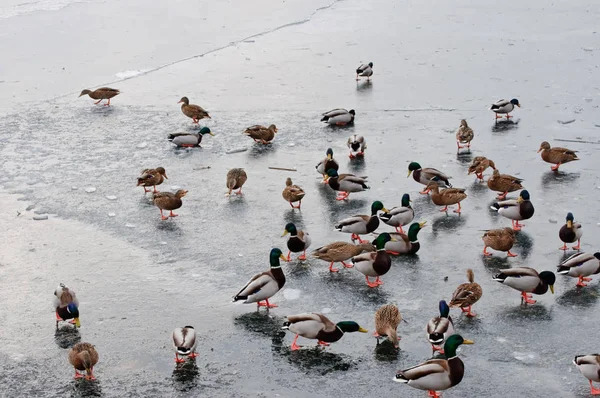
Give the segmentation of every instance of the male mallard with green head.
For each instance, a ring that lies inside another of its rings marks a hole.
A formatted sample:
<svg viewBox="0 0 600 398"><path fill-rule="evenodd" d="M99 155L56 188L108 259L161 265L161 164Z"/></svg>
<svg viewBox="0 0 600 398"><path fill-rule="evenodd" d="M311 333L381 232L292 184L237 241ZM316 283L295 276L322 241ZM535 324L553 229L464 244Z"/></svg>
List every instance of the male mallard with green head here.
<svg viewBox="0 0 600 398"><path fill-rule="evenodd" d="M373 242L376 248L376 252L370 252L361 254L352 258L351 261L357 271L365 275L367 286L371 288L377 287L383 283L380 279L380 277L386 274L391 267L391 259L385 248L386 243L394 240L389 233L381 233ZM369 277L374 277L377 279L373 282L370 282Z"/></svg>
<svg viewBox="0 0 600 398"><path fill-rule="evenodd" d="M173 214L173 210L179 209L182 205L182 198L189 192L186 190L179 190L175 193L167 192L162 192L154 193L153 200L154 204L159 208L162 220L166 220L170 217L176 217L179 215L174 213ZM163 216L163 210L167 210L171 213L167 216Z"/></svg>
<svg viewBox="0 0 600 398"><path fill-rule="evenodd" d="M386 243L385 248L388 254L393 255L399 255L404 254L409 255L416 254L420 248L420 244L418 240L418 234L422 228L426 227L426 221L419 223L415 222L410 225L407 233L390 233L390 236L394 239Z"/></svg>
<svg viewBox="0 0 600 398"><path fill-rule="evenodd" d="M336 170L330 168L327 172L328 177L327 184L335 191L340 192L336 198L337 201L346 200L349 198L350 193L364 191L370 188L367 184L367 176L356 176L352 174L343 174L339 175Z"/></svg>
<svg viewBox="0 0 600 398"><path fill-rule="evenodd" d="M99 104L102 100L106 99L108 100L107 104L103 104L106 106L110 106L110 99L114 97L119 94L121 94L119 90L107 87L103 87L97 89L93 91L86 89L82 90L79 96L80 97L87 94L93 99L98 100L93 104Z"/></svg>
<svg viewBox="0 0 600 398"><path fill-rule="evenodd" d="M519 267L515 268L501 270L499 274L494 275L493 280L501 283L521 292L521 303L534 304L537 302L532 299L532 293L539 295L545 294L549 289L554 295L554 285L556 278L553 272L549 271L545 271L538 273L535 269L527 267Z"/></svg>
<svg viewBox="0 0 600 398"><path fill-rule="evenodd" d="M537 152L541 152L541 157L545 162L550 163L555 165L550 167L552 171L558 171L560 165L570 162L579 160L579 159L575 151L566 148L558 147L551 147L548 142L545 141L541 143L540 147Z"/></svg>
<svg viewBox="0 0 600 398"><path fill-rule="evenodd" d="M439 305L439 309L440 315L431 319L426 326L426 332L428 340L432 346L433 352L438 351L442 354L444 354L444 350L442 345L447 338L455 333L452 319L450 315L450 308L445 300L440 300Z"/></svg>
<svg viewBox="0 0 600 398"><path fill-rule="evenodd" d="M182 328L177 328L173 330L172 336L173 342L173 346L176 354L175 361L177 363L181 363L185 362L185 359L180 358L179 355L193 359L199 355L195 352L197 345L196 333L194 327L190 326L186 326Z"/></svg>
<svg viewBox="0 0 600 398"><path fill-rule="evenodd" d="M207 134L214 136L215 134L208 127L204 127L197 133L183 133L185 132L169 134L168 140L174 144L179 147L201 147L201 143L204 135Z"/></svg>
<svg viewBox="0 0 600 398"><path fill-rule="evenodd" d="M592 255L587 253L576 253L568 258L558 266L557 273L561 275L567 275L578 279L576 286L581 287L588 286L583 282L588 282L592 280L589 276L597 274L600 274L600 252L597 252Z"/></svg>
<svg viewBox="0 0 600 398"><path fill-rule="evenodd" d="M341 232L351 233L351 241L358 240L361 244L363 241L359 235L367 234L375 231L379 225L379 219L377 215L378 211L388 212L387 210L380 201L374 201L371 206L371 215L357 215L342 220L335 225L335 229Z"/></svg>
<svg viewBox="0 0 600 398"><path fill-rule="evenodd" d="M157 193L156 186L163 183L164 179L168 179L165 169L163 167L159 167L155 169L144 169L141 174L137 181L137 186L142 186L145 193L150 192L146 187L154 187L154 193Z"/></svg>
<svg viewBox="0 0 600 398"><path fill-rule="evenodd" d="M395 227L397 233L404 233L402 227L412 222L415 216L414 211L410 204L411 200L409 194L405 193L402 197L401 202L401 206L397 206L392 208L386 213L385 212L379 215L379 218L386 224Z"/></svg>
<svg viewBox="0 0 600 398"><path fill-rule="evenodd" d="M332 343L341 339L346 332L357 332L366 333L368 330L361 328L355 321L345 321L335 324L322 314L316 313L310 314L303 314L288 316L286 321L281 329L292 331L296 335L291 346L292 351L298 350L303 347L297 345L297 340L299 336L309 339L316 339L318 346L328 346Z"/></svg>
<svg viewBox="0 0 600 398"><path fill-rule="evenodd" d="M367 81L369 81L371 76L373 75L373 64L374 63L370 62L369 63L361 64L356 70L356 81L360 80L359 77L367 77Z"/></svg>
<svg viewBox="0 0 600 398"><path fill-rule="evenodd" d="M411 162L408 166L408 172L407 179L412 174L415 181L426 186L428 186L431 182L435 182L441 186L446 187L452 187L449 181L450 177L438 170L433 168L422 168L419 163L415 162ZM429 193L429 189L425 189L419 192L422 194L426 194Z"/></svg>
<svg viewBox="0 0 600 398"><path fill-rule="evenodd" d="M56 326L57 330L60 321L66 321L72 323L76 328L80 328L79 311L79 301L74 291L65 286L62 282L54 292L53 305L55 309L56 319Z"/></svg>
<svg viewBox="0 0 600 398"><path fill-rule="evenodd" d="M332 169L336 171L339 170L339 165L337 161L333 157L333 150L329 147L326 152L326 158L319 162L315 167L318 173L320 173L323 177L323 183L327 183L328 175L328 170Z"/></svg>
<svg viewBox="0 0 600 398"><path fill-rule="evenodd" d="M591 354L587 355L580 355L576 356L573 362L582 375L588 379L590 386L590 395L600 395L600 389L596 389L593 385L592 381L600 382L600 354Z"/></svg>
<svg viewBox="0 0 600 398"><path fill-rule="evenodd" d="M304 253L298 257L298 260L306 260L306 249L311 245L311 239L308 233L304 231L297 229L294 223L288 223L285 227L285 229L282 236L286 236L289 232L290 236L287 242L287 246L289 250L287 258L287 262L291 260L291 252L297 253L302 252Z"/></svg>
<svg viewBox="0 0 600 398"><path fill-rule="evenodd" d="M569 212L566 217L566 224L561 227L559 231L559 237L565 244L559 249L564 251L568 250L567 243L573 243L577 240L577 245L571 248L575 250L580 250L580 240L583 233L582 226L580 223L574 222L574 218L573 213Z"/></svg>
<svg viewBox="0 0 600 398"><path fill-rule="evenodd" d="M521 106L518 99L513 99L509 101L502 99L497 101L491 105L490 109L496 113L496 120L501 119L503 114L505 114L507 119L509 119L512 117L509 113L513 111L515 106L519 107Z"/></svg>
<svg viewBox="0 0 600 398"><path fill-rule="evenodd" d="M338 108L327 112L323 114L322 121L331 125L343 126L354 123L355 113L354 108L349 111L345 109Z"/></svg>
<svg viewBox="0 0 600 398"><path fill-rule="evenodd" d="M337 241L338 242L333 242L325 246L319 248L312 252L312 256L321 260L330 262L329 267L329 272L337 272L340 270L332 267L335 262L341 262L345 268L352 268L353 264L346 264L345 261L360 254L365 251L370 252L375 251L375 247L370 242L366 241L357 245L345 242Z"/></svg>
<svg viewBox="0 0 600 398"><path fill-rule="evenodd" d="M354 134L348 138L347 145L350 150L349 156L351 160L355 158L364 156L364 152L367 147L365 138L361 135Z"/></svg>
<svg viewBox="0 0 600 398"><path fill-rule="evenodd" d="M95 380L95 377L93 373L93 367L97 364L99 357L95 347L91 344L83 342L84 343L78 343L73 346L69 353L69 361L75 370L75 379L85 377L80 372L86 371L85 378L89 380Z"/></svg>
<svg viewBox="0 0 600 398"><path fill-rule="evenodd" d="M186 97L182 97L178 103L181 103L181 110L183 114L192 119L194 124L198 124L199 120L206 118L211 118L207 111L201 107L197 105L189 103L189 99Z"/></svg>
<svg viewBox="0 0 600 398"><path fill-rule="evenodd" d="M520 231L524 224L520 224L519 221L531 218L534 214L535 209L530 200L530 196L528 190L522 190L517 200L506 200L495 203L491 206L491 209L497 211L502 216L511 219L514 231Z"/></svg>

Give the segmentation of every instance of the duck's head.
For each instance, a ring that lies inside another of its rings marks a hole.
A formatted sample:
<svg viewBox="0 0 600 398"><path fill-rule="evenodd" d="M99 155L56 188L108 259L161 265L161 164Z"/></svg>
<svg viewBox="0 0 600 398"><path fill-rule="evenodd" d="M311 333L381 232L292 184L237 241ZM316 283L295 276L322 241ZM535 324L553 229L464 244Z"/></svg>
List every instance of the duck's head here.
<svg viewBox="0 0 600 398"><path fill-rule="evenodd" d="M366 333L369 331L359 326L359 324L353 321L343 321L338 323L337 322L336 326L345 333L350 332L357 332Z"/></svg>
<svg viewBox="0 0 600 398"><path fill-rule="evenodd" d="M415 162L411 162L408 166L408 173L407 177L409 177L413 171L415 171L421 169L421 167L419 163Z"/></svg>
<svg viewBox="0 0 600 398"><path fill-rule="evenodd" d="M93 365L92 360L90 354L87 350L79 352L78 356L87 374L90 375L92 374L92 369Z"/></svg>
<svg viewBox="0 0 600 398"><path fill-rule="evenodd" d="M349 111L349 115L350 114L354 116L355 115L355 111L356 110L352 109Z"/></svg>
<svg viewBox="0 0 600 398"><path fill-rule="evenodd" d="M293 185L293 182L291 178L289 176L286 180L286 186L290 186Z"/></svg>
<svg viewBox="0 0 600 398"><path fill-rule="evenodd" d="M568 228L572 228L574 220L574 216L573 215L571 212L569 212L566 217L566 223Z"/></svg>
<svg viewBox="0 0 600 398"><path fill-rule="evenodd" d="M296 236L297 235L297 231L296 227L294 223L289 223L287 224L286 224L282 237L287 235L288 233L292 236Z"/></svg>
<svg viewBox="0 0 600 398"><path fill-rule="evenodd" d="M82 90L79 96L80 97L84 95L86 95L92 93L92 91L88 89L83 89L85 90Z"/></svg>
<svg viewBox="0 0 600 398"><path fill-rule="evenodd" d="M407 235L410 241L413 242L417 241L417 236L420 230L426 226L426 221L425 221L418 223L416 222L411 224L408 231Z"/></svg>
<svg viewBox="0 0 600 398"><path fill-rule="evenodd" d="M459 346L463 344L467 344L470 345L475 343L471 340L465 339L460 335L456 334L447 338L444 345L445 356L449 359L456 356L456 351Z"/></svg>
<svg viewBox="0 0 600 398"><path fill-rule="evenodd" d="M184 197L189 192L186 190L178 190L177 192L176 190L175 196L180 199Z"/></svg>
<svg viewBox="0 0 600 398"><path fill-rule="evenodd" d="M74 303L69 303L67 306L67 312L69 312L72 316L75 323L75 325L78 329L80 326L79 313L77 305Z"/></svg>
<svg viewBox="0 0 600 398"><path fill-rule="evenodd" d="M409 194L405 193L402 197L401 204L404 207L410 207L410 202L411 202Z"/></svg>
<svg viewBox="0 0 600 398"><path fill-rule="evenodd" d="M440 316L446 318L448 318L450 310L450 309L446 301L444 300L440 300L439 304L439 308Z"/></svg>
<svg viewBox="0 0 600 398"><path fill-rule="evenodd" d="M328 170L327 171L327 176L331 178L332 177L337 177L339 176L336 170L334 169L330 169Z"/></svg>
<svg viewBox="0 0 600 398"><path fill-rule="evenodd" d="M393 241L397 241L396 239L392 238L390 234L386 232L379 234L374 240L372 244L376 246L377 250L382 250L385 248L385 244L388 242Z"/></svg>
<svg viewBox="0 0 600 398"><path fill-rule="evenodd" d="M186 96L182 97L178 103L179 105L179 103L183 103L185 105L189 105L189 100Z"/></svg>
<svg viewBox="0 0 600 398"><path fill-rule="evenodd" d="M207 127L203 127L199 132L199 134L203 135L208 134L212 136L216 135Z"/></svg>
<svg viewBox="0 0 600 398"><path fill-rule="evenodd" d="M330 160L333 158L333 152L332 148L328 148L326 152L327 159Z"/></svg>
<svg viewBox="0 0 600 398"><path fill-rule="evenodd" d="M282 260L286 262L288 261L286 257L284 256L282 251L278 248L272 248L270 254L270 264L271 268L279 268L280 266L280 262L278 261Z"/></svg>
<svg viewBox="0 0 600 398"><path fill-rule="evenodd" d="M529 201L530 199L530 195L528 191L526 190L522 190L517 200L518 203L521 203L525 201Z"/></svg>
<svg viewBox="0 0 600 398"><path fill-rule="evenodd" d="M468 127L467 121L464 119L462 119L460 123L461 127Z"/></svg>
<svg viewBox="0 0 600 398"><path fill-rule="evenodd" d="M376 201L372 203L371 210L371 215L376 215L378 211L382 211L386 213L390 212L386 209L381 201Z"/></svg>
<svg viewBox="0 0 600 398"><path fill-rule="evenodd" d="M166 176L166 171L163 167L160 167L156 168L156 171L160 174L165 178L168 179L167 174Z"/></svg>
<svg viewBox="0 0 600 398"><path fill-rule="evenodd" d="M554 284L556 280L555 274L553 272L549 271L544 271L540 273L539 272L539 277L542 281L548 285L552 293L553 295L554 293Z"/></svg>
<svg viewBox="0 0 600 398"><path fill-rule="evenodd" d="M278 131L278 130L275 124L271 124L268 128L270 130L274 131L276 134Z"/></svg>
<svg viewBox="0 0 600 398"><path fill-rule="evenodd" d="M371 67L372 69L373 65L373 62L369 62L368 64L370 68Z"/></svg>
<svg viewBox="0 0 600 398"><path fill-rule="evenodd" d="M520 107L521 106L518 99L515 98L511 100L510 103L518 107Z"/></svg>
<svg viewBox="0 0 600 398"><path fill-rule="evenodd" d="M539 148L537 152L539 153L540 152L544 150L548 150L552 148L551 147L549 143L545 141L541 143Z"/></svg>

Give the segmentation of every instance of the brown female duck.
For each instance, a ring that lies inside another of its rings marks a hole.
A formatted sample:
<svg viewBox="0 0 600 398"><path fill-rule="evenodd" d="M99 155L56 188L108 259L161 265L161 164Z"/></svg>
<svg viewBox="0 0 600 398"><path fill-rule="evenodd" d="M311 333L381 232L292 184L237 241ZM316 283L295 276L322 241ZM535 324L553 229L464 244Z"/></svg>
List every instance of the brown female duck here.
<svg viewBox="0 0 600 398"><path fill-rule="evenodd" d="M495 164L492 160L487 158L483 156L476 156L473 160L468 170L468 175L475 173L479 180L483 181L483 172L489 167L496 170Z"/></svg>
<svg viewBox="0 0 600 398"><path fill-rule="evenodd" d="M237 195L242 195L242 187L247 180L247 175L243 168L235 168L230 170L227 174L226 181L226 185L229 190L228 195L232 195L231 194L233 190L238 189L238 191L234 193Z"/></svg>
<svg viewBox="0 0 600 398"><path fill-rule="evenodd" d="M439 210L442 212L448 212L448 205L458 205L458 208L453 212L457 213L461 213L461 207L460 202L466 198L467 194L465 193L465 189L457 188L447 188L441 191L438 189L440 188L437 182L430 182L427 186L427 190L432 191L431 198L433 203L439 206L446 206L442 209Z"/></svg>
<svg viewBox="0 0 600 398"><path fill-rule="evenodd" d="M482 289L480 285L474 281L474 274L472 269L467 269L467 275L468 283L461 283L454 292L451 300L449 304L450 307L459 307L464 314L465 312L467 317L473 317L477 314L471 312L471 308L482 296Z"/></svg>
<svg viewBox="0 0 600 398"><path fill-rule="evenodd" d="M268 127L260 125L255 125L247 128L244 132L244 134L249 136L256 142L260 142L265 145L270 143L274 139L275 135L278 131L277 127L273 123Z"/></svg>
<svg viewBox="0 0 600 398"><path fill-rule="evenodd" d="M579 160L576 154L577 151L573 151L566 148L558 147L551 147L548 142L545 141L541 143L540 147L537 152L541 152L541 157L545 162L550 163L556 165L551 167L551 171L552 170L557 172L561 164L567 163L573 161Z"/></svg>
<svg viewBox="0 0 600 398"><path fill-rule="evenodd" d="M465 148L465 147L470 148L472 139L474 138L474 133L472 129L468 125L465 119L462 119L459 127L456 134L457 145L458 149ZM464 143L466 145L460 145Z"/></svg>
<svg viewBox="0 0 600 398"><path fill-rule="evenodd" d="M402 319L401 313L396 305L392 304L385 304L378 309L375 315L375 324L376 330L374 334L378 342L380 337L386 337L391 341L395 348L398 348L398 341L400 338L397 334L397 329Z"/></svg>
<svg viewBox="0 0 600 398"><path fill-rule="evenodd" d="M211 118L207 111L205 111L202 107L193 104L189 105L189 99L186 97L182 97L178 103L182 103L181 109L184 115L188 117L193 119L193 124L198 124L199 120L206 118Z"/></svg>
<svg viewBox="0 0 600 398"><path fill-rule="evenodd" d="M484 243L484 247L483 252L484 256L492 256L493 254L488 252L486 248L490 247L495 250L507 252L507 257L516 257L518 254L511 253L510 250L513 246L516 240L515 235L515 231L511 228L505 227L507 228L489 230L485 232L482 238Z"/></svg>
<svg viewBox="0 0 600 398"><path fill-rule="evenodd" d="M137 186L142 186L146 194L149 190L145 187L154 187L154 193L157 193L156 186L163 183L164 179L168 179L165 169L163 167L159 167L155 169L146 169L142 171L142 173L138 179Z"/></svg>
<svg viewBox="0 0 600 398"><path fill-rule="evenodd" d="M519 178L506 174L500 174L499 170L494 169L493 176L488 179L487 185L490 190L503 193L497 196L497 200L504 200L509 192L513 192L524 188L521 184L523 180Z"/></svg>
<svg viewBox="0 0 600 398"><path fill-rule="evenodd" d="M174 213L173 214L173 210L179 209L182 205L182 198L189 192L185 190L179 190L175 193L167 192L162 192L154 193L153 200L154 204L159 208L162 220L166 220L170 217L176 217L179 215ZM171 212L168 217L163 215L163 210L167 210Z"/></svg>
<svg viewBox="0 0 600 398"><path fill-rule="evenodd" d="M115 89L107 87L103 87L97 89L93 91L86 89L82 90L79 97L88 94L92 99L99 100L94 103L98 104L105 99L109 100L105 106L110 106L110 99L121 93L118 89Z"/></svg>
<svg viewBox="0 0 600 398"><path fill-rule="evenodd" d="M75 369L75 378L80 378L85 376L79 373L81 370L86 372L85 378L89 380L95 380L93 373L93 367L97 364L99 357L95 347L91 344L85 342L74 345L69 353L69 361Z"/></svg>
<svg viewBox="0 0 600 398"><path fill-rule="evenodd" d="M282 196L289 204L293 208L301 209L301 201L305 195L304 190L298 186L293 184L292 179L288 177L286 181L286 186L282 192ZM292 204L298 201L298 207Z"/></svg>
<svg viewBox="0 0 600 398"><path fill-rule="evenodd" d="M321 260L328 261L330 262L329 267L329 272L337 272L340 270L332 267L335 262L341 262L345 268L352 268L353 264L346 264L345 261L360 254L365 251L370 252L375 251L375 247L370 242L366 241L356 245L349 243L340 241L336 241L313 251L312 256Z"/></svg>

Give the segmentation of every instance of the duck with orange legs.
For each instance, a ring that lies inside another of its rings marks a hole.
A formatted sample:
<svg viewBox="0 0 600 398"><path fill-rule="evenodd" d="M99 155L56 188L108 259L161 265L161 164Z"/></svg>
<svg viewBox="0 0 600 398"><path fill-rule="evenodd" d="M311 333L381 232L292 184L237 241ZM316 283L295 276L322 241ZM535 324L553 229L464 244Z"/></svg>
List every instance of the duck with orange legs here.
<svg viewBox="0 0 600 398"><path fill-rule="evenodd" d="M301 314L289 316L281 329L288 330L296 334L290 349L293 351L303 348L297 344L298 337L301 336L308 339L317 340L317 346L326 347L333 343L338 341L343 337L345 333L356 332L367 333L367 330L361 327L355 321L345 321L335 324L322 314L316 313L309 314Z"/></svg>
<svg viewBox="0 0 600 398"><path fill-rule="evenodd" d="M532 299L532 293L539 295L544 295L549 289L554 295L554 284L556 280L555 274L550 271L543 271L539 273L534 268L524 267L516 267L518 268L504 269L493 277L494 280L521 292L521 303L530 304L535 304L537 301Z"/></svg>

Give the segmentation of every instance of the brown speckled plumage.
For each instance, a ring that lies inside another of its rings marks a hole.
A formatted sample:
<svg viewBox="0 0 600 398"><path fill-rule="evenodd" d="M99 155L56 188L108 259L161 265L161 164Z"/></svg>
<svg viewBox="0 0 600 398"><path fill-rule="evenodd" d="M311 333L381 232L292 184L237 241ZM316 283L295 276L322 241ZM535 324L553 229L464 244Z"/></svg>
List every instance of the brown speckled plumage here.
<svg viewBox="0 0 600 398"><path fill-rule="evenodd" d="M474 281L474 274L472 269L468 269L467 272L468 283L464 283L459 285L453 294L452 298L449 304L451 307L455 307L466 308L476 303L482 296L482 289L480 285Z"/></svg>
<svg viewBox="0 0 600 398"><path fill-rule="evenodd" d="M293 207L292 203L296 202L300 202L304 198L305 194L304 190L298 186L293 184L292 179L288 177L286 181L286 186L282 192L282 197Z"/></svg>
<svg viewBox="0 0 600 398"><path fill-rule="evenodd" d="M375 323L376 331L379 336L386 337L391 341L394 347L398 347L398 341L397 328L402 319L402 317L396 305L392 304L385 304L378 309L375 315Z"/></svg>
<svg viewBox="0 0 600 398"><path fill-rule="evenodd" d="M254 139L254 141L260 142L264 144L268 144L274 139L275 135L278 131L277 127L272 123L269 127L267 127L260 125L255 125L247 128L243 133Z"/></svg>
<svg viewBox="0 0 600 398"><path fill-rule="evenodd" d="M487 184L489 189L493 191L504 193L513 192L524 188L522 185L523 180L519 178L506 174L500 174L499 170L495 169L492 176L488 180Z"/></svg>
<svg viewBox="0 0 600 398"><path fill-rule="evenodd" d="M479 178L482 178L482 173L489 167L496 170L495 164L492 160L487 158L483 156L476 156L473 160L468 170L468 175L475 173Z"/></svg>
<svg viewBox="0 0 600 398"><path fill-rule="evenodd" d="M84 343L79 343L73 346L69 353L69 361L76 371L85 371L88 378L94 379L93 372L93 368L97 363L99 359L98 353L93 345L88 343L82 342Z"/></svg>
<svg viewBox="0 0 600 398"><path fill-rule="evenodd" d="M193 119L193 123L198 123L198 121L204 118L211 118L207 111L201 107L193 104L189 104L189 99L186 97L182 97L179 103L182 103L181 108L182 113L188 117Z"/></svg>
<svg viewBox="0 0 600 398"><path fill-rule="evenodd" d="M243 168L235 168L230 170L227 174L226 181L226 186L229 190L229 195L231 195L232 191L239 188L238 194L240 194L242 187L247 180L247 175Z"/></svg>
<svg viewBox="0 0 600 398"><path fill-rule="evenodd" d="M495 229L486 231L482 238L485 245L495 250L507 252L512 248L515 242L515 231L511 228L505 227L507 228Z"/></svg>
<svg viewBox="0 0 600 398"><path fill-rule="evenodd" d="M566 148L558 147L551 147L548 142L545 141L541 143L538 152L541 152L541 157L545 162L557 165L579 160L577 156L575 151Z"/></svg>

